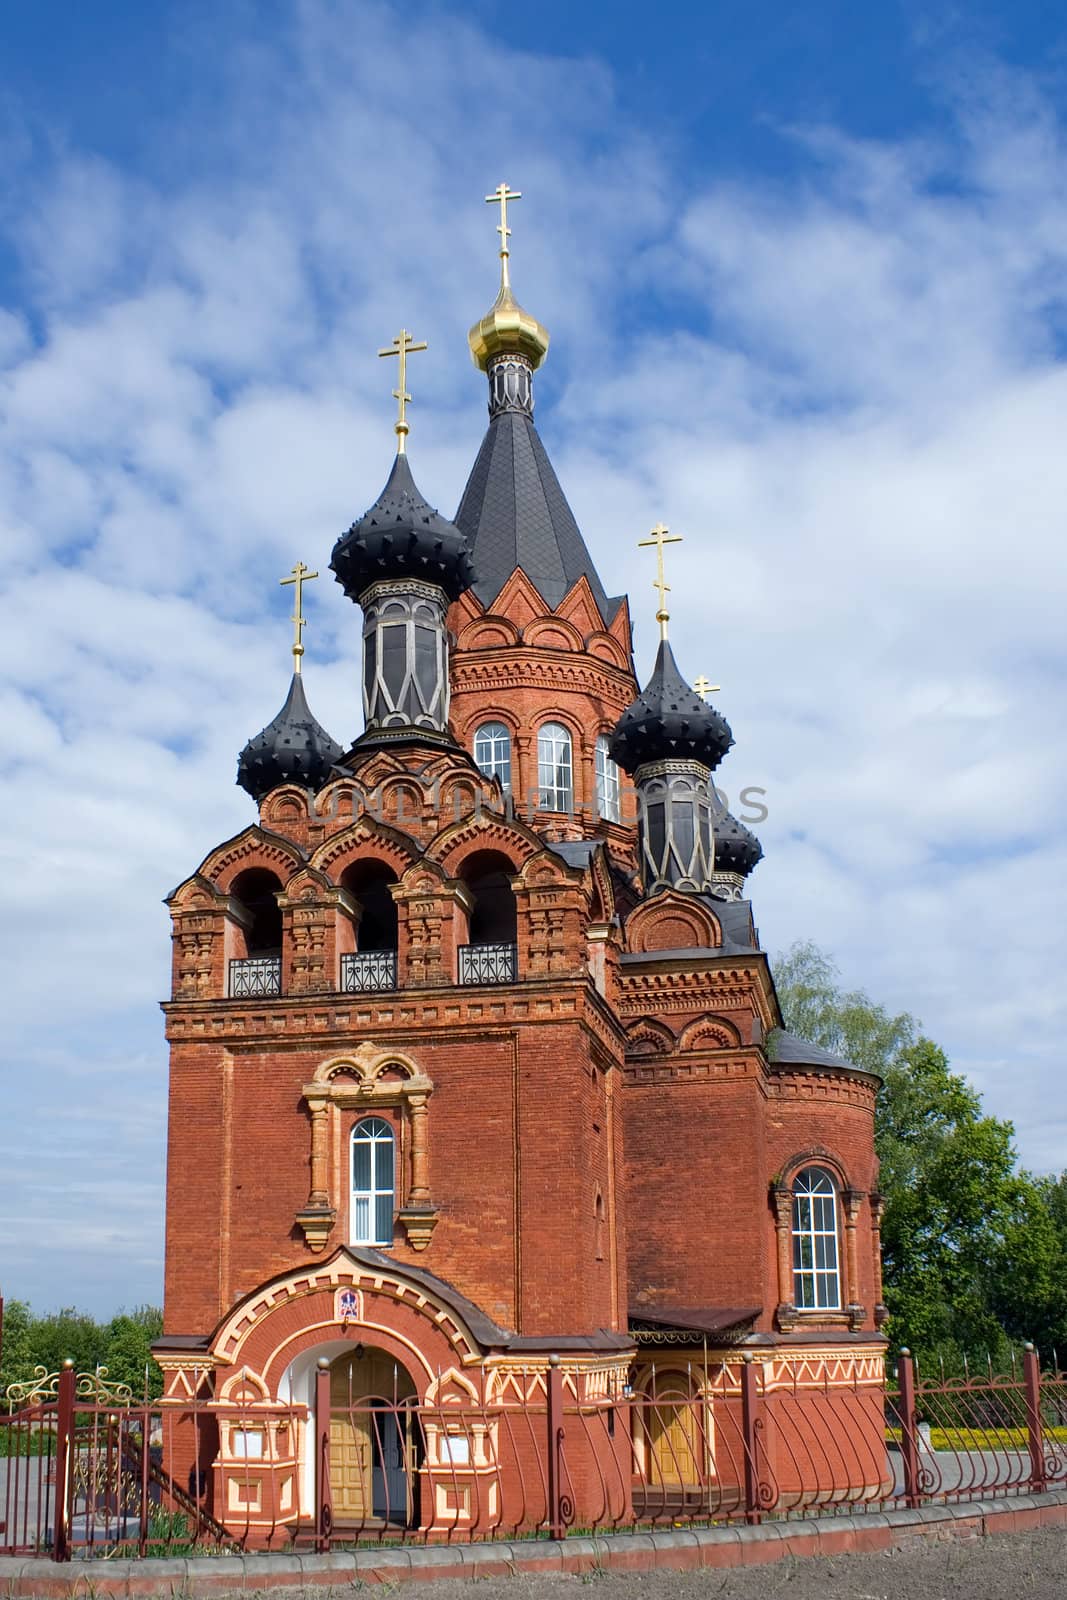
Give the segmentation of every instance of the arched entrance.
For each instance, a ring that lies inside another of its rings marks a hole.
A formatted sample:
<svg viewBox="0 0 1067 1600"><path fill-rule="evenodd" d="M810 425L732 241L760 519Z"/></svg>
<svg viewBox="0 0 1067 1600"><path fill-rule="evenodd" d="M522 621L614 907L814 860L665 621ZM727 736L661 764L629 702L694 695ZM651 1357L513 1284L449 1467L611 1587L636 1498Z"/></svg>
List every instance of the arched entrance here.
<svg viewBox="0 0 1067 1600"><path fill-rule="evenodd" d="M418 1521L417 1468L422 1459L421 1434L415 1409L416 1391L409 1373L384 1350L359 1343L334 1359L330 1367L330 1485L335 1525L375 1523L410 1525Z"/></svg>
<svg viewBox="0 0 1067 1600"><path fill-rule="evenodd" d="M644 1451L646 1481L656 1490L684 1490L699 1485L703 1479L701 1464L708 1448L705 1433L710 1419L688 1376L669 1372L655 1375L640 1388L636 1432Z"/></svg>

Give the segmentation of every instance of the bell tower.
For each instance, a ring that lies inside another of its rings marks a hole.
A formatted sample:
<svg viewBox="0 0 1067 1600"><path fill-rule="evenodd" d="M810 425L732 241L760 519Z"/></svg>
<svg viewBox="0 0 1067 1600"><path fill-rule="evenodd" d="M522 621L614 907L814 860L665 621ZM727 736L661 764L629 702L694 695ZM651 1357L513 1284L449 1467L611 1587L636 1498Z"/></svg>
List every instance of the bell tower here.
<svg viewBox="0 0 1067 1600"><path fill-rule="evenodd" d="M485 200L500 207L500 284L495 302L467 335L473 362L488 377L488 426L457 510L456 523L467 539L475 574L470 588L450 610L450 625L457 637L452 670L452 710L454 731L485 771L502 775L513 813L559 840L610 839L621 858L636 862L634 816L609 749L611 730L635 691L627 600L608 597L534 422L534 375L549 352L549 331L517 302L511 281L509 209L522 196L503 183Z"/></svg>

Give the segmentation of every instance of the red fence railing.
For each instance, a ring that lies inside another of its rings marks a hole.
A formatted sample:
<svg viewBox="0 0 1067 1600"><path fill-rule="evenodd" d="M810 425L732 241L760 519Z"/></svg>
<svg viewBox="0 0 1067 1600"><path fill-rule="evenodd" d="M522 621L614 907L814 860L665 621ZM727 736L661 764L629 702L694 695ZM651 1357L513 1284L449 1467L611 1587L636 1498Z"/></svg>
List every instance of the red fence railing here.
<svg viewBox="0 0 1067 1600"><path fill-rule="evenodd" d="M339 1396L325 1367L318 1372L311 1405L278 1404L249 1388L223 1403L197 1388L185 1399L139 1403L69 1369L41 1380L21 1408L0 1422L0 1552L46 1554L59 1561L105 1555L174 1555L243 1549L318 1548L365 1543L559 1536L578 1530L601 1533L958 1501L1067 1487L1067 1377L1041 1372L1036 1351L1027 1349L1019 1373L982 1380L925 1382L905 1352L890 1385L856 1365L792 1354L731 1357L701 1369L645 1366L635 1389L595 1390L558 1365L510 1374L507 1391L441 1391L431 1405L399 1394Z"/></svg>

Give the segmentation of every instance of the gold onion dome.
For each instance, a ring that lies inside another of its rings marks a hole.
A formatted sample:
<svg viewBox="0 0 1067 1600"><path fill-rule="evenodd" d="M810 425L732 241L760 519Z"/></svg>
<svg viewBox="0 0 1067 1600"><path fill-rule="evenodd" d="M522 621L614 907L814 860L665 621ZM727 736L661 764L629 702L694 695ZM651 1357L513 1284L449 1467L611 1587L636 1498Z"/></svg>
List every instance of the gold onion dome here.
<svg viewBox="0 0 1067 1600"><path fill-rule="evenodd" d="M468 339L473 360L482 371L487 371L491 361L500 356L518 355L526 358L534 371L541 364L549 347L549 333L535 318L518 304L505 277L496 300L488 313L469 330Z"/></svg>
<svg viewBox="0 0 1067 1600"><path fill-rule="evenodd" d="M473 360L485 372L497 357L520 356L535 370L543 360L549 347L549 333L532 315L524 310L515 299L510 284L507 209L508 202L520 199L521 195L502 182L493 194L486 196L486 202L500 206L500 222L497 229L501 239L499 254L501 270L500 291L490 311L471 328L468 337Z"/></svg>

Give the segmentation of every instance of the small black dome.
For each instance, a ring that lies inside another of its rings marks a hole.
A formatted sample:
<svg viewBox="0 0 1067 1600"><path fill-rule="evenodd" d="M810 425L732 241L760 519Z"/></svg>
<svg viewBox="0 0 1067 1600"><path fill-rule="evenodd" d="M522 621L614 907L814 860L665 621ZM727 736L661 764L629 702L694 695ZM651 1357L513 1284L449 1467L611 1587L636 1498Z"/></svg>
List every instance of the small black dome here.
<svg viewBox="0 0 1067 1600"><path fill-rule="evenodd" d="M714 871L732 872L746 878L763 856L762 846L757 837L728 811L724 811L714 819Z"/></svg>
<svg viewBox="0 0 1067 1600"><path fill-rule="evenodd" d="M466 539L459 529L427 504L415 484L406 455L398 452L388 482L374 505L335 544L330 565L347 596L355 601L375 581L411 577L439 585L452 601L471 585L474 576Z"/></svg>
<svg viewBox="0 0 1067 1600"><path fill-rule="evenodd" d="M292 782L316 790L324 784L343 751L314 718L308 706L300 676L294 673L285 704L273 721L246 744L239 757L237 783L258 802L274 788L283 783Z"/></svg>
<svg viewBox="0 0 1067 1600"><path fill-rule="evenodd" d="M668 759L698 761L713 771L734 742L727 721L683 680L667 640L660 643L653 674L644 690L623 713L613 732L611 756L631 776L644 763Z"/></svg>

